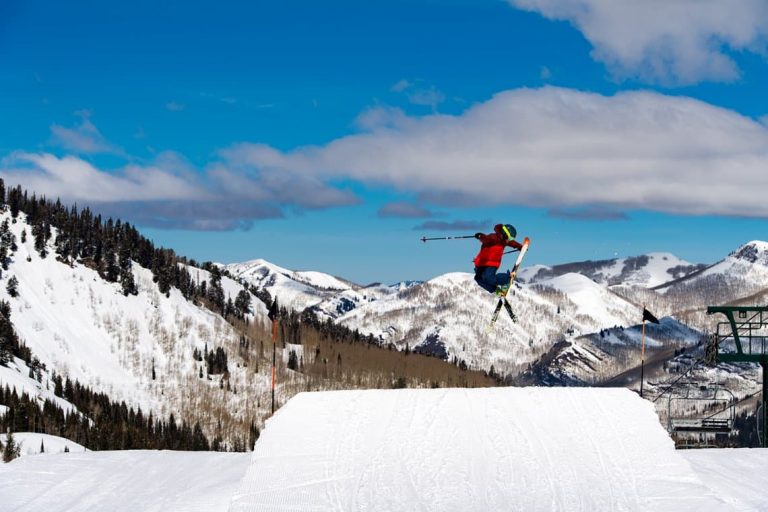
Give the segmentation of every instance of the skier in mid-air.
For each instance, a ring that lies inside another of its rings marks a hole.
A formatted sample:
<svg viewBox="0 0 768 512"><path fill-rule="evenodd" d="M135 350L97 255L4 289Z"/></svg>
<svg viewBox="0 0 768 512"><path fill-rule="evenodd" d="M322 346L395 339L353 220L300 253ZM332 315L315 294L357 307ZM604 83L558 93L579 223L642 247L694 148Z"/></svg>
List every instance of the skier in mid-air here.
<svg viewBox="0 0 768 512"><path fill-rule="evenodd" d="M506 247L511 247L519 251L523 246L515 240L517 234L516 230L511 224L497 224L494 228L494 233L484 234L479 232L474 235L481 243L481 248L474 260L475 270L475 281L484 289L501 297L505 296L510 286L510 276L508 272L497 273Z"/></svg>

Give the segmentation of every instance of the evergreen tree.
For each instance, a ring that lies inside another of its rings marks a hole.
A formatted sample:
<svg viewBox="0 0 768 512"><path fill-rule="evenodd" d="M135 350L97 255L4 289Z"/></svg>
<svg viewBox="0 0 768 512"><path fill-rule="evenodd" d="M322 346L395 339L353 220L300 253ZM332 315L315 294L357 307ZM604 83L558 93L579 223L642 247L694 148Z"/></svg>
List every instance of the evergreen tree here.
<svg viewBox="0 0 768 512"><path fill-rule="evenodd" d="M18 296L18 280L14 275L9 280L6 287L7 291L10 296L14 298Z"/></svg>
<svg viewBox="0 0 768 512"><path fill-rule="evenodd" d="M12 218L15 220L17 218L20 211L22 195L20 186L17 186L9 191L8 202Z"/></svg>
<svg viewBox="0 0 768 512"><path fill-rule="evenodd" d="M120 268L117 264L117 262L115 254L110 244L110 246L105 247L105 251L103 256L104 266L104 278L109 282L117 282L120 275Z"/></svg>
<svg viewBox="0 0 768 512"><path fill-rule="evenodd" d="M251 305L251 298L250 294L246 289L242 289L237 295L234 304L235 308L237 312L238 316L243 317L250 313Z"/></svg>
<svg viewBox="0 0 768 512"><path fill-rule="evenodd" d="M3 450L3 461L6 463L10 462L16 458L20 456L20 446L16 442L11 431L8 429L5 446Z"/></svg>
<svg viewBox="0 0 768 512"><path fill-rule="evenodd" d="M298 358L296 353L294 350L290 350L289 355L289 357L287 367L292 370L297 371L298 371Z"/></svg>
<svg viewBox="0 0 768 512"><path fill-rule="evenodd" d="M34 248L39 254L41 258L45 258L47 255L46 243L45 234L45 230L41 224L35 224L32 229L32 234L34 238Z"/></svg>
<svg viewBox="0 0 768 512"><path fill-rule="evenodd" d="M130 259L126 257L124 260L122 254L119 265L120 269L120 280L123 294L126 296L131 295L137 295L138 291L136 286L132 267L132 263Z"/></svg>

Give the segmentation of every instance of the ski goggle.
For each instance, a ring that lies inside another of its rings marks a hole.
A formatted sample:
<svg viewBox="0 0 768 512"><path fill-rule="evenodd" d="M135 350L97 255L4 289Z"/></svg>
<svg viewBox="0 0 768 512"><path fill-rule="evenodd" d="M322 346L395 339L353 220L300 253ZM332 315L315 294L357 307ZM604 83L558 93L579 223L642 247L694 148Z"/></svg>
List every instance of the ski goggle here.
<svg viewBox="0 0 768 512"><path fill-rule="evenodd" d="M513 240L514 238L507 227L505 226L507 225L502 225L502 230L508 240Z"/></svg>

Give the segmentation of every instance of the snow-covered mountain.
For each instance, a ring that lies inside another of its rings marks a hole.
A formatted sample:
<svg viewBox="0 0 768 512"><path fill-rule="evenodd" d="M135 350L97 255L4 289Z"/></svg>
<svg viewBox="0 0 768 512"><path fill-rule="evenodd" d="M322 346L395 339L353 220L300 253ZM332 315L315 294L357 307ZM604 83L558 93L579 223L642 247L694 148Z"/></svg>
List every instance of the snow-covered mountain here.
<svg viewBox="0 0 768 512"><path fill-rule="evenodd" d="M278 297L280 305L297 310L301 310L319 303L326 299L337 296L341 292L353 290L356 286L333 276L319 272L309 271L292 271L266 261L262 259L256 259L250 261L223 266L230 274L258 288L268 290L273 297Z"/></svg>
<svg viewBox="0 0 768 512"><path fill-rule="evenodd" d="M267 396L268 378L256 378L258 369L238 364L239 334L220 315L185 298L178 289L172 287L167 294L161 293L150 271L134 262L132 268L137 294L124 295L119 284L108 282L86 263L57 258L53 244L57 234L54 228L44 258L36 248L31 228L22 212L12 223L9 211L1 211L0 224L7 220L19 248L9 256L8 268L0 279L0 299L11 305L11 321L20 339L45 366L47 370L34 379L26 363L17 358L0 368L0 386L7 385L41 400L48 399L57 403L67 412L72 406L53 394L53 373L73 379L118 401L123 401L159 416L196 417L209 433L219 419L205 413L215 405L227 411L227 417L241 416L249 397ZM195 360L193 352L212 351L220 347L232 358L228 375L208 375L203 362ZM251 294L249 322L266 323L266 306ZM233 299L244 287L225 276L220 280L225 295ZM207 271L189 267L194 280L211 281ZM221 393L224 378L228 389L248 390L248 393ZM12 294L8 285L12 279L18 283Z"/></svg>
<svg viewBox="0 0 768 512"><path fill-rule="evenodd" d="M445 274L423 283L415 283L397 288L380 286L361 287L325 275L319 282L335 282L335 289L294 278L296 273L259 260L250 264L259 278L249 282L267 287L282 303L292 303L297 310L308 307L319 315L331 318L340 324L374 336L383 344L391 344L398 349L422 352L501 375L515 376L535 363L540 371L544 359L551 376L559 372L559 377L550 380L588 382L617 373L634 363L627 359L626 350L636 350L640 343L639 326L643 304L663 318L662 325L648 330L646 342L651 349L662 344L689 347L698 343L708 323L699 322L707 305L736 300L768 288L768 242L749 242L715 265L693 264L668 253L656 252L636 257L523 268L511 300L519 322L513 323L504 313L492 332L485 330L496 299L477 287L469 273ZM233 270L250 266L227 266L236 275L244 275ZM301 289L301 300L297 299L296 288Z"/></svg>
<svg viewBox="0 0 768 512"><path fill-rule="evenodd" d="M569 273L577 273L585 276L600 284L607 285L613 285L620 284L647 287L654 287L686 276L704 267L703 265L692 264L669 253L656 252L634 257L593 261L586 261L563 264L552 266L538 265L521 269L519 279L524 282L533 283Z"/></svg>
<svg viewBox="0 0 768 512"><path fill-rule="evenodd" d="M743 245L723 259L709 266L670 282L659 285L653 288L662 293L680 293L680 290L686 290L709 286L716 283L723 284L733 289L732 294L746 296L751 292L757 291L766 287L768 282L768 242L758 241L752 241Z"/></svg>
<svg viewBox="0 0 768 512"><path fill-rule="evenodd" d="M248 262L223 265L226 270L237 279L257 288L267 290L272 297L277 297L280 305L299 311L309 308L321 317L335 319L364 304L390 296L421 283L413 281L405 281L391 285L383 285L378 283L362 286L321 272L309 271L292 271L261 259L257 259Z"/></svg>

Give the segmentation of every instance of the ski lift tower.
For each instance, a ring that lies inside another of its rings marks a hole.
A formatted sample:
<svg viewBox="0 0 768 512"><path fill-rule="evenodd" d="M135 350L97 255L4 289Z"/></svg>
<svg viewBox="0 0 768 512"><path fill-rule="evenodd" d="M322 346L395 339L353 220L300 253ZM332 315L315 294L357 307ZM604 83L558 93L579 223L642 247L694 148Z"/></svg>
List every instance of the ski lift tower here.
<svg viewBox="0 0 768 512"><path fill-rule="evenodd" d="M766 368L768 368L768 306L708 306L707 314L722 313L728 321L719 322L710 347L710 354L715 362L746 362L759 363L762 368L762 417L758 426L761 447L767 447L768 431L768 380L766 378Z"/></svg>

